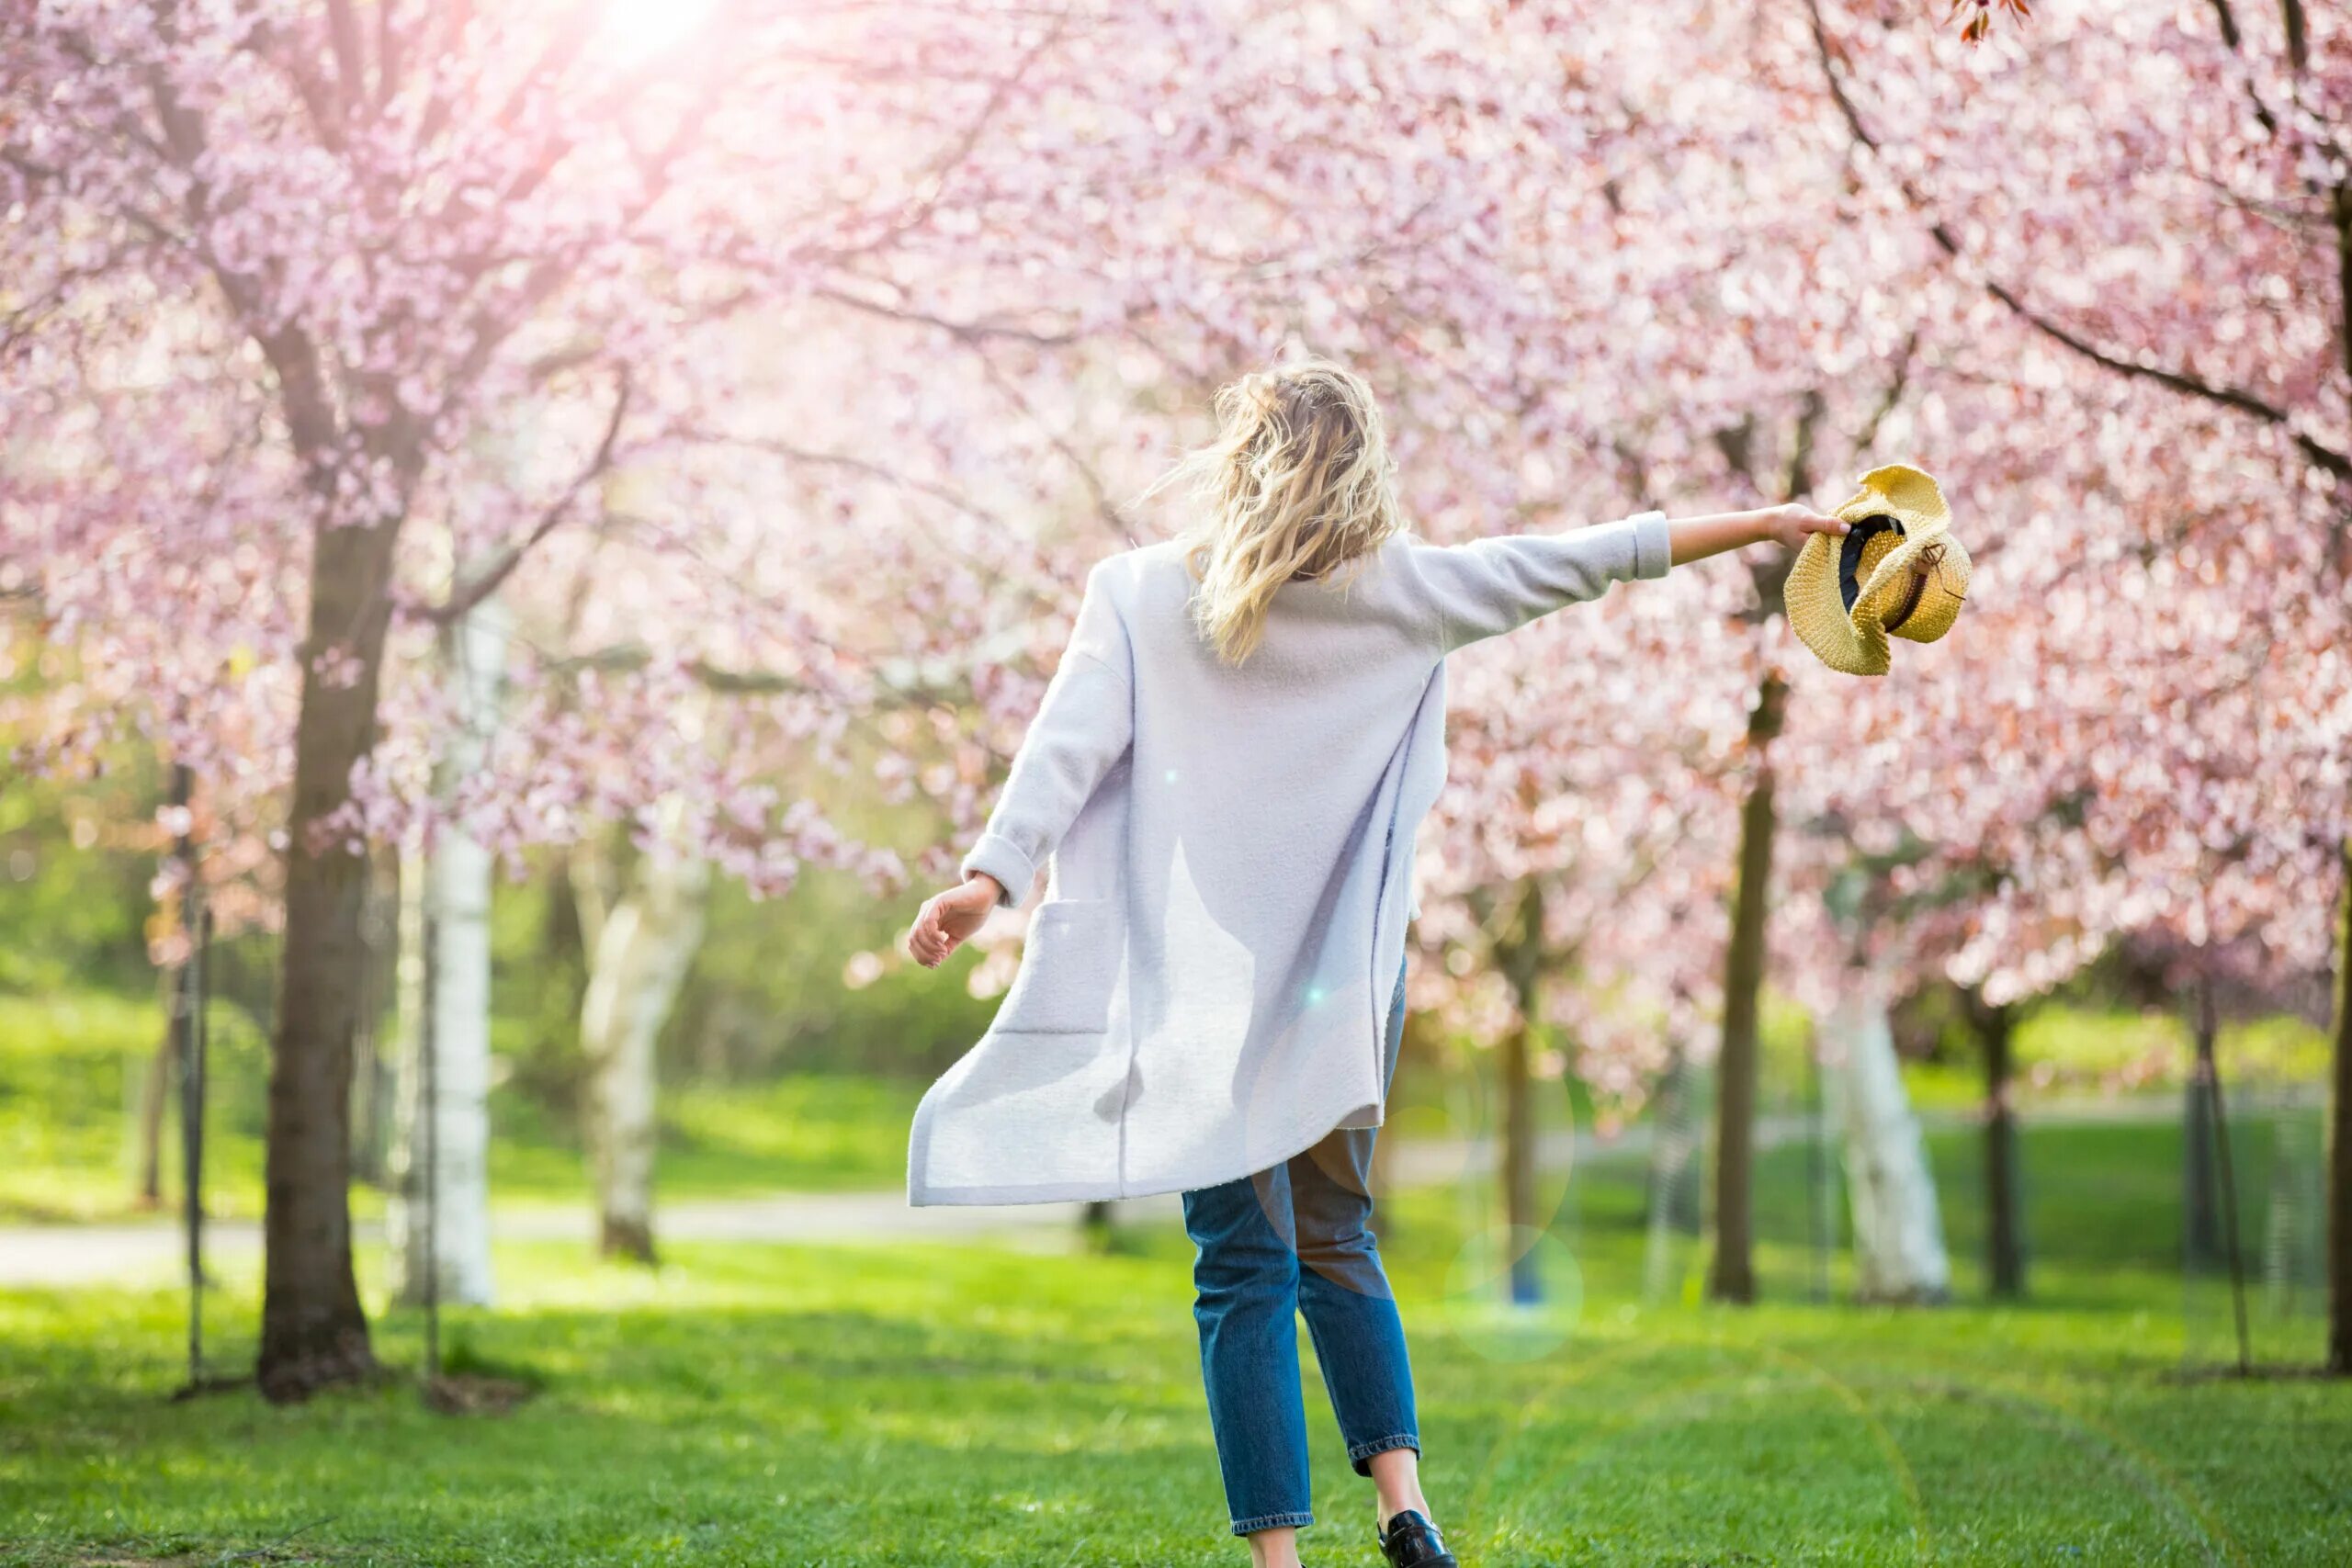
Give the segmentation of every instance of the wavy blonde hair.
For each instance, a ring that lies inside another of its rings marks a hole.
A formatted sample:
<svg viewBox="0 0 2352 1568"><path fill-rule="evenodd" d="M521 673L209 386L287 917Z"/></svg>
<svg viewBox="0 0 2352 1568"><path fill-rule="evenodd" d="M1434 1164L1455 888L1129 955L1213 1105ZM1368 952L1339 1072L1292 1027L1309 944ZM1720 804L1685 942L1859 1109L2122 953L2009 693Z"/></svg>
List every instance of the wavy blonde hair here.
<svg viewBox="0 0 2352 1568"><path fill-rule="evenodd" d="M1362 379L1335 362L1312 357L1242 377L1216 394L1218 436L1180 462L1168 478L1188 478L1201 508L1181 537L1188 568L1198 584L1191 607L1200 633L1227 664L1239 665L1261 645L1272 597L1284 583L1300 578L1343 581L1401 525L1382 418L1373 392Z"/></svg>

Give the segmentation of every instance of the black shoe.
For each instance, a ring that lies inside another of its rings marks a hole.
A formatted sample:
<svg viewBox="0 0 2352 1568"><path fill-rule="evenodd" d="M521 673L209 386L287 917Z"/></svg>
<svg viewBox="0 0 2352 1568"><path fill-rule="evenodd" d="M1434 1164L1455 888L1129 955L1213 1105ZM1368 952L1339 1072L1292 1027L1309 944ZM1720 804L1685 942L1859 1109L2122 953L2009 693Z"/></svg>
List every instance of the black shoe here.
<svg viewBox="0 0 2352 1568"><path fill-rule="evenodd" d="M1378 1532L1379 1544L1391 1568L1459 1568L1458 1561L1445 1547L1437 1527L1418 1510L1407 1509L1396 1512Z"/></svg>

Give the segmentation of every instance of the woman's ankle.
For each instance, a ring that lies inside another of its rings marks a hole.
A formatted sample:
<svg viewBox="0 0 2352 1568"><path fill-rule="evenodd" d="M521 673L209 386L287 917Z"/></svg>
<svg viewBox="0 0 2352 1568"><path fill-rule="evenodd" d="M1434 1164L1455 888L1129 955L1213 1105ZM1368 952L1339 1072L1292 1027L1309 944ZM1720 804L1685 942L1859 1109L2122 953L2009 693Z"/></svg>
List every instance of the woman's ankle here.
<svg viewBox="0 0 2352 1568"><path fill-rule="evenodd" d="M1252 1568L1298 1568L1299 1562L1296 1547L1296 1531L1295 1528L1280 1527L1250 1533L1246 1538L1251 1550Z"/></svg>
<svg viewBox="0 0 2352 1568"><path fill-rule="evenodd" d="M1374 1455L1368 1463L1375 1489L1376 1521L1384 1530L1394 1515L1406 1509L1417 1510L1426 1517L1431 1517L1418 1478L1418 1454L1408 1448Z"/></svg>

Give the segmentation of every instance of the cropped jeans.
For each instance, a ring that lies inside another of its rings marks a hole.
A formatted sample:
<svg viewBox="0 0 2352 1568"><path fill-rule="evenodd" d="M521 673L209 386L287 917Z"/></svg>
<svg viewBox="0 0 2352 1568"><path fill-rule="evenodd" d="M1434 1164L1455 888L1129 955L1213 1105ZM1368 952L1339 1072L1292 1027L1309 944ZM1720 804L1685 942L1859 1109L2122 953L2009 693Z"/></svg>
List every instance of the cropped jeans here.
<svg viewBox="0 0 2352 1568"><path fill-rule="evenodd" d="M1375 1129L1335 1130L1310 1149L1267 1171L1182 1194L1186 1228L1195 1246L1195 1311L1208 1404L1234 1534L1312 1523L1309 1464L1295 1316L1305 1316L1350 1459L1357 1474L1368 1474L1371 1456L1403 1447L1419 1450L1413 1386L1401 1321L1368 1224L1372 1205L1367 1180ZM1404 1020L1405 973L1400 969L1389 1012L1385 1048L1384 1079L1393 1080Z"/></svg>

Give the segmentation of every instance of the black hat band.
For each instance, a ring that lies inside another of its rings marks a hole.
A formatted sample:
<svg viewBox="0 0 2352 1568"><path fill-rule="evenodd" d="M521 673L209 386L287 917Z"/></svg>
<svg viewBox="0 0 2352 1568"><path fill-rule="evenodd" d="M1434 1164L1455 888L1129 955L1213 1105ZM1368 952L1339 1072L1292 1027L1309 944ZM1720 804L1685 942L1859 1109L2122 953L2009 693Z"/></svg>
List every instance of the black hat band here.
<svg viewBox="0 0 2352 1568"><path fill-rule="evenodd" d="M1892 516L1876 513L1853 524L1841 541L1838 582L1844 610L1850 615L1860 596L1863 547L1868 541L1881 534L1890 532L1899 536L1906 536L1902 524Z"/></svg>

